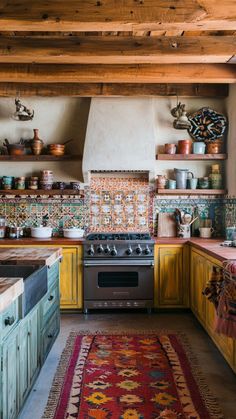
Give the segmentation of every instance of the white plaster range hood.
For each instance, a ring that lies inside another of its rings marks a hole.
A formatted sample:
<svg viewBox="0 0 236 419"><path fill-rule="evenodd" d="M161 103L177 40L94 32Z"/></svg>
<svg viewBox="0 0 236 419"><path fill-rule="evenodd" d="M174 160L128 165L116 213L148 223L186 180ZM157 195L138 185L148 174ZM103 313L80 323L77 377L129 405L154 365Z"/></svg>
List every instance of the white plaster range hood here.
<svg viewBox="0 0 236 419"><path fill-rule="evenodd" d="M85 141L82 167L84 180L85 183L89 183L89 176L91 171L145 171L149 172L151 180L154 176L155 164L155 125L152 99L140 98L135 99L129 98L92 98L91 103Z"/></svg>

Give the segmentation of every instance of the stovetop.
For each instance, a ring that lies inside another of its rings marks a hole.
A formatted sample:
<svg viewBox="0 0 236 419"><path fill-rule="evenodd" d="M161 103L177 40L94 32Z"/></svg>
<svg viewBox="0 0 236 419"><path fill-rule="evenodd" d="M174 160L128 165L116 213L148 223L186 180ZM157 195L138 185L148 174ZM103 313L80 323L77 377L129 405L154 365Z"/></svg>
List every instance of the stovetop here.
<svg viewBox="0 0 236 419"><path fill-rule="evenodd" d="M151 240L151 235L148 233L91 233L86 236L86 240L92 241L97 240L97 241L104 240L110 240L114 241L119 240L127 240L131 241L134 240L138 241L147 240Z"/></svg>
<svg viewBox="0 0 236 419"><path fill-rule="evenodd" d="M100 258L116 258L143 259L148 259L154 257L154 242L151 238L150 233L90 233L86 238L84 246L84 259L91 258L95 259Z"/></svg>

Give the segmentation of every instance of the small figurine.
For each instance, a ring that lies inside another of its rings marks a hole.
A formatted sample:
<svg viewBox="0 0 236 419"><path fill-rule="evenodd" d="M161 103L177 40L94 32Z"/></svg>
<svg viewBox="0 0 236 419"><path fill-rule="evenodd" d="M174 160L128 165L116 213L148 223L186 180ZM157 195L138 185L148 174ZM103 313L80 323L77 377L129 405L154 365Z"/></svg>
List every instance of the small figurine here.
<svg viewBox="0 0 236 419"><path fill-rule="evenodd" d="M171 110L171 112L172 116L176 118L173 123L174 128L179 129L187 129L191 127L191 124L189 120L188 119L185 104L181 104L181 102L178 102L176 107Z"/></svg>
<svg viewBox="0 0 236 419"><path fill-rule="evenodd" d="M13 116L14 119L17 120L23 121L32 120L34 116L34 111L29 109L21 103L20 99L18 98L15 99L16 111Z"/></svg>

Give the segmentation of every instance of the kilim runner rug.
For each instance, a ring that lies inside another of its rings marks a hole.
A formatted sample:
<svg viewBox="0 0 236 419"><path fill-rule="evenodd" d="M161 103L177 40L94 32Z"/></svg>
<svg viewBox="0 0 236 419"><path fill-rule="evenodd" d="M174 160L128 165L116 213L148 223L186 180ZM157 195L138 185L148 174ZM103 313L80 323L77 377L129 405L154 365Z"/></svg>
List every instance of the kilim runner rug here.
<svg viewBox="0 0 236 419"><path fill-rule="evenodd" d="M58 367L50 393L48 402L43 419L163 419L209 419L223 419L222 415L216 401L209 391L188 345L180 334L158 332L133 334L111 334L107 333L85 334L80 334L73 332L69 337Z"/></svg>

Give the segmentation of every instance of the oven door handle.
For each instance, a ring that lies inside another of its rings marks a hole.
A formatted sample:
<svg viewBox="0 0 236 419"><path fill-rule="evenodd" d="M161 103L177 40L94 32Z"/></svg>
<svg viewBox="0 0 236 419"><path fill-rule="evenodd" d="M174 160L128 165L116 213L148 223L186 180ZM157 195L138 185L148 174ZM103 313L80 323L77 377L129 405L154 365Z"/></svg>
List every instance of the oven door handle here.
<svg viewBox="0 0 236 419"><path fill-rule="evenodd" d="M91 260L87 261L87 260L83 262L84 267L93 267L100 266L98 267L105 266L134 266L132 267L141 266L148 266L152 268L154 268L154 261L152 260L121 260L115 259L117 260L105 260L107 261L101 260Z"/></svg>

